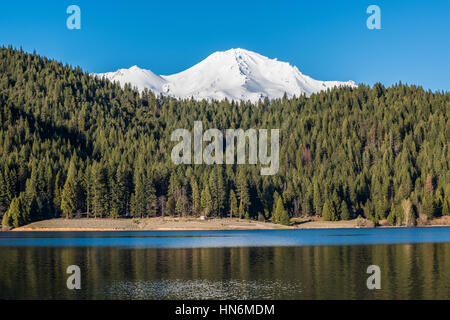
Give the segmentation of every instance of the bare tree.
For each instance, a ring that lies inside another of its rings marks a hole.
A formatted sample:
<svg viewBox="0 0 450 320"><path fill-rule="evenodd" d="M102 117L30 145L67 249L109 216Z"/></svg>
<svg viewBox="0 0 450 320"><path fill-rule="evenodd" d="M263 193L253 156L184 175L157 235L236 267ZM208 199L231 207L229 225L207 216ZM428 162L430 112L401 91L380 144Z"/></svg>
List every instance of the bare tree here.
<svg viewBox="0 0 450 320"><path fill-rule="evenodd" d="M402 201L402 206L404 211L405 223L407 227L411 227L415 226L416 221L412 204L411 200L409 198L407 199Z"/></svg>

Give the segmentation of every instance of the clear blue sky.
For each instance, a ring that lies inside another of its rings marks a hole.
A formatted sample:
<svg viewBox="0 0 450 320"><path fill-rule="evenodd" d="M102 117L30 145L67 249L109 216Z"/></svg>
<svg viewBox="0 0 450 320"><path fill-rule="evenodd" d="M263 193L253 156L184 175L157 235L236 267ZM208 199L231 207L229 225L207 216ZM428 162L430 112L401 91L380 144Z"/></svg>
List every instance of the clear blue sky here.
<svg viewBox="0 0 450 320"><path fill-rule="evenodd" d="M388 86L398 81L422 85L427 89L450 91L450 0L421 1L411 0L369 1L343 0L339 1L265 0L189 0L105 1L57 0L52 1L2 1L0 8L0 45L13 45L73 65L78 65L88 72L105 72L135 65L149 69L158 74L169 74L181 71L200 61L215 51L240 47L296 65L303 73L321 80L353 80L359 83L372 84L379 81ZM82 30L67 30L66 25L66 8L74 3L81 8ZM374 3L381 8L381 30L369 30L366 26L367 17L366 8Z"/></svg>

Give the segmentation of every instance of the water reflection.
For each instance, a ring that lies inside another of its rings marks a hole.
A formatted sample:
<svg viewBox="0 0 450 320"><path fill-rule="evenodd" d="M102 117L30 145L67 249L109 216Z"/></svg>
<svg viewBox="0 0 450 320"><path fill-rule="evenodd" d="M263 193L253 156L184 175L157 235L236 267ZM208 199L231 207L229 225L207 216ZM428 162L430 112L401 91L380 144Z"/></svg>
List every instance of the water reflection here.
<svg viewBox="0 0 450 320"><path fill-rule="evenodd" d="M105 293L109 298L128 299L187 299L214 299L218 300L227 299L243 300L254 299L273 299L274 293L289 300L292 292L296 292L301 293L302 288L300 284L278 280L241 280L231 279L219 281L205 280L180 280L182 279L169 280L165 279L156 281L123 281L113 282L110 286L105 288Z"/></svg>
<svg viewBox="0 0 450 320"><path fill-rule="evenodd" d="M0 247L0 299L230 299L431 299L450 299L450 243L424 243L417 244L338 246L271 247L191 248L186 249L101 247ZM66 267L73 264L80 266L82 273L82 290L72 291L66 288ZM366 288L366 267L372 264L381 266L382 289L371 291Z"/></svg>

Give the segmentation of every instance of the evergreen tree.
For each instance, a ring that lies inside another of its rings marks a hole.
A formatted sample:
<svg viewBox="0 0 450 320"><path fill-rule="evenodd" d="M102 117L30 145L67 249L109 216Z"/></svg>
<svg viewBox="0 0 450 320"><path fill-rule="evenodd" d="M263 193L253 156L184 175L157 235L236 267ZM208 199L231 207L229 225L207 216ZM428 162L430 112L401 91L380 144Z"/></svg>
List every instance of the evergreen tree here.
<svg viewBox="0 0 450 320"><path fill-rule="evenodd" d="M114 218L118 218L125 213L125 193L126 195L125 187L124 172L123 168L119 167L116 170L115 174L110 177L111 192L110 196L111 200L110 208L111 212L110 211L110 216Z"/></svg>
<svg viewBox="0 0 450 320"><path fill-rule="evenodd" d="M12 221L11 216L10 216L8 211L6 212L5 212L2 218L2 226L5 227L11 227L12 225Z"/></svg>
<svg viewBox="0 0 450 320"><path fill-rule="evenodd" d="M54 192L53 203L54 201L55 210L55 214L52 216L59 216L61 212L60 213L59 208L61 208L62 193L62 189L61 185L63 181L63 180L61 177L61 172L58 172L55 178L54 189L53 187Z"/></svg>
<svg viewBox="0 0 450 320"><path fill-rule="evenodd" d="M175 210L176 214L180 215L185 216L188 211L189 202L188 201L185 189L186 188L182 187L177 194L177 199L175 207Z"/></svg>
<svg viewBox="0 0 450 320"><path fill-rule="evenodd" d="M199 190L197 181L195 178L191 178L191 182L192 202L192 213L194 216L198 216L200 214L201 206L201 196Z"/></svg>
<svg viewBox="0 0 450 320"><path fill-rule="evenodd" d="M450 199L445 199L443 203L442 214L447 216L450 215Z"/></svg>
<svg viewBox="0 0 450 320"><path fill-rule="evenodd" d="M343 220L348 220L350 217L350 213L347 205L345 201L343 200L340 207L340 218Z"/></svg>
<svg viewBox="0 0 450 320"><path fill-rule="evenodd" d="M23 193L21 193L19 197L15 197L11 202L8 212L6 214L6 218L3 219L2 224L2 225L7 226L18 227L24 223L24 219L23 218L24 212Z"/></svg>
<svg viewBox="0 0 450 320"><path fill-rule="evenodd" d="M166 203L166 208L168 215L173 216L175 215L175 199L173 197L169 196Z"/></svg>
<svg viewBox="0 0 450 320"><path fill-rule="evenodd" d="M151 176L150 170L145 170L145 163L141 157L135 170L134 177L134 181L135 189L131 199L131 211L133 216L139 218L156 216L157 209L158 205L155 190ZM176 201L175 198L171 198L171 201Z"/></svg>
<svg viewBox="0 0 450 320"><path fill-rule="evenodd" d="M145 180L146 184L145 186L146 208L146 216L151 217L155 217L157 213L157 210L158 206L156 192L151 175L150 171L147 171L147 176ZM183 188L184 196L185 197L186 197L185 193ZM184 210L186 210L185 207Z"/></svg>
<svg viewBox="0 0 450 320"><path fill-rule="evenodd" d="M98 163L93 166L92 171L92 213L94 217L103 217L108 215L109 210L108 203L109 205L108 179L106 169L102 163Z"/></svg>
<svg viewBox="0 0 450 320"><path fill-rule="evenodd" d="M76 211L76 202L77 198L76 196L75 185L72 179L71 175L69 175L66 180L62 193L61 200L61 209L66 218L67 219L72 218L74 215Z"/></svg>
<svg viewBox="0 0 450 320"><path fill-rule="evenodd" d="M390 225L394 226L396 222L396 218L395 209L394 203L392 203L390 211L387 217L387 221Z"/></svg>
<svg viewBox="0 0 450 320"><path fill-rule="evenodd" d="M237 208L237 199L235 193L233 189L231 189L230 192L229 201L230 199L229 210L229 214L230 218L234 218L232 217L237 215L238 206Z"/></svg>
<svg viewBox="0 0 450 320"><path fill-rule="evenodd" d="M399 204L394 206L394 213L395 221L396 225L401 225L405 222L405 218L404 211L401 204Z"/></svg>
<svg viewBox="0 0 450 320"><path fill-rule="evenodd" d="M435 203L432 194L427 192L424 197L422 203L422 211L429 219L433 219L435 216L435 212L436 208L435 207Z"/></svg>
<svg viewBox="0 0 450 320"><path fill-rule="evenodd" d="M290 224L290 220L289 215L285 209L283 203L282 199L280 196L277 201L276 209L275 211L275 215L280 218L279 219L280 223L284 225L288 225Z"/></svg>
<svg viewBox="0 0 450 320"><path fill-rule="evenodd" d="M212 215L218 215L219 213L219 204L217 179L216 172L215 170L211 170L211 172L209 176L208 187L211 199L210 210Z"/></svg>
<svg viewBox="0 0 450 320"><path fill-rule="evenodd" d="M330 209L330 205L328 200L326 201L325 202L322 211L322 217L324 221L332 221L333 217L331 212Z"/></svg>
<svg viewBox="0 0 450 320"><path fill-rule="evenodd" d="M330 213L330 217L331 221L335 221L339 220L340 204L340 200L337 194L336 190L332 193L331 202L329 207Z"/></svg>
<svg viewBox="0 0 450 320"><path fill-rule="evenodd" d="M313 195L314 193L313 200L314 214L318 216L320 216L322 213L322 206L323 204L322 199L320 193L319 185L316 181L316 183L314 183L314 190Z"/></svg>
<svg viewBox="0 0 450 320"><path fill-rule="evenodd" d="M246 214L243 203L242 201L239 201L239 206L238 210L239 214L239 219L241 219L246 216Z"/></svg>
<svg viewBox="0 0 450 320"><path fill-rule="evenodd" d="M442 215L443 203L443 198L441 193L440 190L437 190L435 194L435 202L434 200L435 206L435 216L439 217L440 216Z"/></svg>
<svg viewBox="0 0 450 320"><path fill-rule="evenodd" d="M3 174L3 171L0 166L0 215L2 215L8 210L10 202L10 200L8 196L7 189L6 181Z"/></svg>
<svg viewBox="0 0 450 320"><path fill-rule="evenodd" d="M222 168L219 166L216 173L216 190L217 194L215 198L216 198L217 204L217 211L219 216L221 216L224 211L226 200L226 192L224 179L223 175Z"/></svg>
<svg viewBox="0 0 450 320"><path fill-rule="evenodd" d="M276 209L279 197L280 197L278 193L278 192L275 191L273 195L273 199L272 214L272 222L278 222L280 218L277 214L277 210Z"/></svg>
<svg viewBox="0 0 450 320"><path fill-rule="evenodd" d="M203 189L201 195L201 200L202 214L207 217L210 214L212 206L212 198L208 187L207 187Z"/></svg>
<svg viewBox="0 0 450 320"><path fill-rule="evenodd" d="M255 105L247 102L181 100L167 97L157 97L150 91L140 93L130 86L123 87L48 59L10 48L0 48L0 158L0 214L6 222L12 199L22 196L23 204L17 223L21 224L62 215L62 195L67 177L71 176L76 189L75 211L97 217L128 217L131 212L140 217L174 214L178 202L178 211L195 216L201 189L208 188L212 200L206 206L210 213L223 217L229 209L232 188L239 203L235 215L256 218L260 212L275 215L278 198L273 197L274 193L282 193L285 210L296 215L314 213L330 220L345 219L344 200L350 213L364 210L365 217L376 222L387 217L396 224L408 224L415 215L414 207L431 217L450 214L450 177L448 173L448 136L442 130L448 126L450 92L428 92L421 87L398 84L386 88L380 84L355 88L337 88L310 96L275 99ZM280 171L270 178L259 175L259 166L247 164L220 166L194 165L174 165L170 157L174 142L169 139L174 128L185 128L199 119L205 128L255 128L269 124L282 129L280 145ZM412 214L406 216L402 206L403 198L411 201ZM193 178L198 182L197 196L192 185L186 190ZM321 213L327 201L328 213Z"/></svg>
<svg viewBox="0 0 450 320"><path fill-rule="evenodd" d="M442 209L442 215L446 215L446 216L450 215L450 184L447 184L444 191L444 195Z"/></svg>
<svg viewBox="0 0 450 320"><path fill-rule="evenodd" d="M238 192L238 196L240 203L240 208L239 210L240 214L240 218L242 218L242 216L247 216L248 214L248 210L251 204L250 200L250 196L247 181L247 179L243 170L240 170L238 174L237 188Z"/></svg>

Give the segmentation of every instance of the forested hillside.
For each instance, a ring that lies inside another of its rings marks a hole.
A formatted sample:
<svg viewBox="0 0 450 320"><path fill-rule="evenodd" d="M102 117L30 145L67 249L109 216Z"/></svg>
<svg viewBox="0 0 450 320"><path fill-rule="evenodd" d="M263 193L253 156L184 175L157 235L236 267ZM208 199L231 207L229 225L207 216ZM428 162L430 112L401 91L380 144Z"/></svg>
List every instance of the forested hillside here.
<svg viewBox="0 0 450 320"><path fill-rule="evenodd" d="M404 224L421 215L432 217L450 214L450 156L449 149L450 127L450 93L433 93L416 86L396 85L388 89L378 84L372 87L340 88L306 97L261 102L257 104L184 100L156 97L150 92L139 93L131 88L94 78L81 70L32 54L10 48L0 48L0 213L3 225L18 226L35 220L61 216L118 217L146 217L166 215L193 216L230 216L272 220L288 223L288 216L317 215L327 220L348 219L362 215L376 222L385 218L392 224ZM171 132L179 128L192 128L196 120L202 121L204 128L280 129L280 168L277 175L261 177L258 165L174 165L170 159L171 149L176 143L170 141Z"/></svg>

